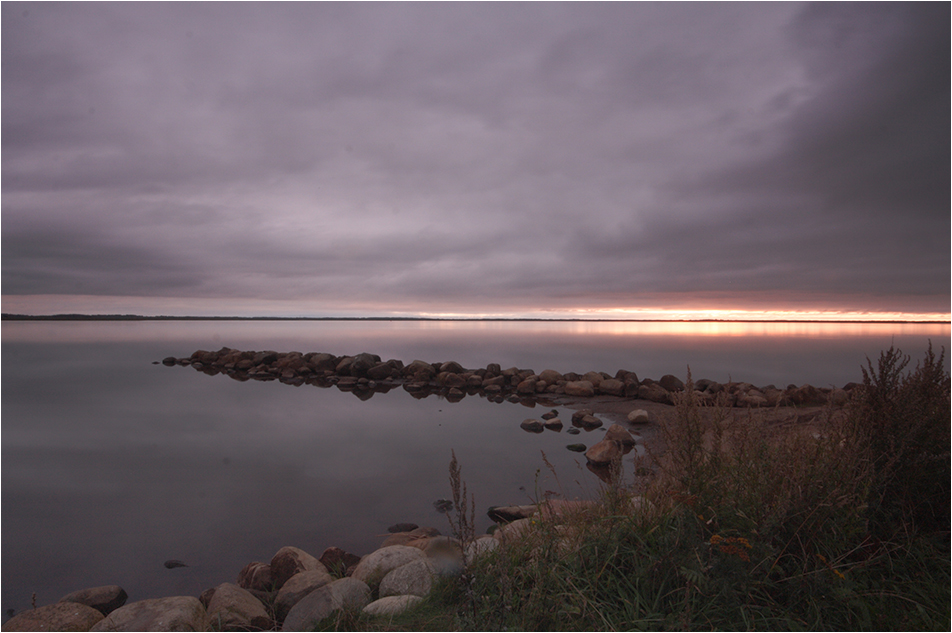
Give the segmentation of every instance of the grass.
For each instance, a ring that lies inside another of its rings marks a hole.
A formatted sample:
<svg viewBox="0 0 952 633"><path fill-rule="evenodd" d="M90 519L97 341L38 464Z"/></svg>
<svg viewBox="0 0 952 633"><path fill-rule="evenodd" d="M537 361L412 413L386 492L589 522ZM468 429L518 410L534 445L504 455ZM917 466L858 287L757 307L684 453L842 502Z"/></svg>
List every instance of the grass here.
<svg viewBox="0 0 952 633"><path fill-rule="evenodd" d="M632 511L632 490L620 484L605 486L598 506L559 520L539 518L525 537L472 561L459 581L442 582L416 609L386 621L346 613L327 623L330 630L948 630L950 626L949 469L949 375L930 349L924 361L908 372L908 358L892 348L864 370L864 384L844 411L829 410L819 426L778 432L752 413L733 414L721 406L703 407L696 399L689 380L663 430L668 450L654 460L661 473L641 492L650 503ZM458 536L472 536L472 511L455 457L449 469L458 513L453 527Z"/></svg>

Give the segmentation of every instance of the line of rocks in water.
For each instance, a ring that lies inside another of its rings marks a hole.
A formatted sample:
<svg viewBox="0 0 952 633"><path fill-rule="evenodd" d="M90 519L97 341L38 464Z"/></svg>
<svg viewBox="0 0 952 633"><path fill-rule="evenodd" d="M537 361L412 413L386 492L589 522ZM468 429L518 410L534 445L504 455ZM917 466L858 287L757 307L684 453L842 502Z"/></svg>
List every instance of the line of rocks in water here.
<svg viewBox="0 0 952 633"><path fill-rule="evenodd" d="M343 609L358 610L370 616L391 616L410 608L428 595L437 579L459 576L466 564L498 548L532 537L533 526L541 519L563 525L577 515L593 511L597 502L553 499L534 505L489 508L488 514L496 523L492 532L465 543L442 534L436 528L405 524L394 525L379 548L361 558L332 546L317 557L297 547L282 547L268 562L250 562L238 574L235 582L225 582L194 596L178 596L140 600L126 604L127 592L115 584L72 592L55 603L19 613L3 624L2 631L229 631L270 630L293 631L313 630L322 620ZM579 549L581 538L570 530L562 530L559 542L546 544L568 552ZM640 496L630 496L629 510L640 512L648 503ZM178 561L170 561L169 574L186 565Z"/></svg>
<svg viewBox="0 0 952 633"><path fill-rule="evenodd" d="M639 379L636 372L620 369L613 375L604 372L562 373L548 368L538 373L530 369L502 368L497 362L480 369L466 369L457 361L431 362L415 360L408 364L396 359L382 360L380 356L368 353L345 356L316 352L243 351L224 347L217 351L196 350L187 358L167 357L160 362L168 366L190 366L209 375L224 374L236 380L278 381L295 386L307 384L324 388L335 387L352 393L362 400L401 387L416 398L438 395L453 402L475 394L495 402L509 401L526 403L550 401L559 397L587 398L599 395L641 399L664 404L673 404L676 393L685 390L684 381L672 375L662 376L659 380ZM820 388L807 384L799 386L791 384L782 389L772 385L760 387L744 382L720 383L703 378L693 383L700 402L705 405L719 400L729 407L815 406L830 403L844 405L856 383L850 383L841 388Z"/></svg>

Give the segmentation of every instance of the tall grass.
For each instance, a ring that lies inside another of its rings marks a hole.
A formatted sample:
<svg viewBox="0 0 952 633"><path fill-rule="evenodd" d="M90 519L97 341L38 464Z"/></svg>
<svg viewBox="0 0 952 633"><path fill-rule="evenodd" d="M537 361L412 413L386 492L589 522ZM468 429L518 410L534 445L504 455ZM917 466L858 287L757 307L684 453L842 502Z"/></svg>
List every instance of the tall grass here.
<svg viewBox="0 0 952 633"><path fill-rule="evenodd" d="M726 407L701 405L693 391L690 376L663 431L668 450L655 460L659 474L642 493L649 502L631 505L632 490L620 484L605 486L601 504L564 517L539 515L525 535L472 563L462 583L446 583L417 611L387 623L386 628L439 626L463 630L946 630L950 625L948 494L949 473L949 377L931 351L915 371L904 373L907 358L891 348L870 368L847 410L831 410L810 428L776 428L755 413L731 414ZM463 485L454 459L455 487ZM360 627L379 626L361 619Z"/></svg>

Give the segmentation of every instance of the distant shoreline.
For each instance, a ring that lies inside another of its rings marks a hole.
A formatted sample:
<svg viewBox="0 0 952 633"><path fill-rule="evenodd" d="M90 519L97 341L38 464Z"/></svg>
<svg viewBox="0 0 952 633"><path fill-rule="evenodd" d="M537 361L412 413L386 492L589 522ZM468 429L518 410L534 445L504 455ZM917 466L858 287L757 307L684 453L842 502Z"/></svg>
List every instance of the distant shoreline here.
<svg viewBox="0 0 952 633"><path fill-rule="evenodd" d="M376 321L408 321L459 322L591 322L644 323L826 323L837 324L950 324L950 321L938 320L874 320L798 319L653 319L559 318L477 317L338 317L292 317L258 316L247 317L235 316L157 316L112 314L105 315L69 314L39 315L28 315L3 313L0 317L2 321Z"/></svg>

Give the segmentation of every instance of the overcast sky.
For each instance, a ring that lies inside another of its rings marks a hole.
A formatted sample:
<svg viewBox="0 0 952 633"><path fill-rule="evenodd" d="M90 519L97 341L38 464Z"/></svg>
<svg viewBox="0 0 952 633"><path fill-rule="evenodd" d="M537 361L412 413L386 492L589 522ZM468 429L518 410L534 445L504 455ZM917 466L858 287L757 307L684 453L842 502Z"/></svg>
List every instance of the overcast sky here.
<svg viewBox="0 0 952 633"><path fill-rule="evenodd" d="M105 312L331 315L384 314L614 314L571 310L642 309L723 309L950 313L950 4L622 3L602 4L2 3L2 294L5 313Z"/></svg>

